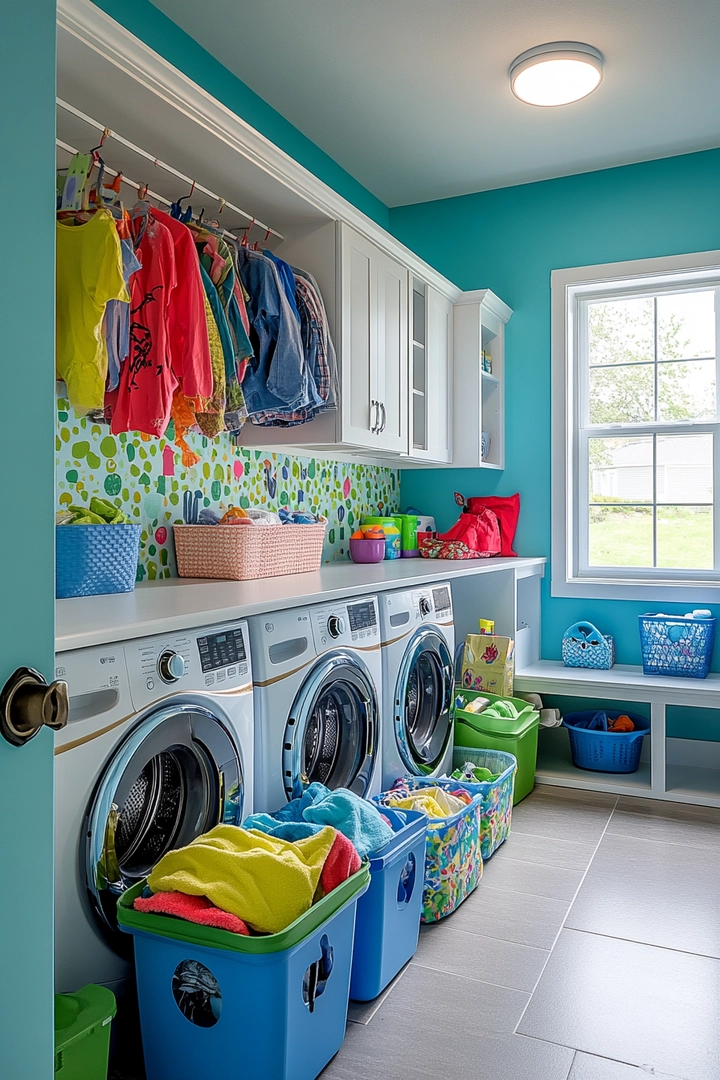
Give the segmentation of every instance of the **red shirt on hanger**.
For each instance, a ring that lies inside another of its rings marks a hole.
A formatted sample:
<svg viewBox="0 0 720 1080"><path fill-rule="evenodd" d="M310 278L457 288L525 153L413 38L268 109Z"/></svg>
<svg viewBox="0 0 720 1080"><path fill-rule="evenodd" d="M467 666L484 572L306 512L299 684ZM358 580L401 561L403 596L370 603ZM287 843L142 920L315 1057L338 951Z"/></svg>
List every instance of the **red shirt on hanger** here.
<svg viewBox="0 0 720 1080"><path fill-rule="evenodd" d="M208 333L205 310L205 295L194 238L187 226L166 213L151 207L151 215L169 230L173 241L176 267L177 285L170 298L168 325L172 366L187 398L210 397L213 391L213 382Z"/></svg>
<svg viewBox="0 0 720 1080"><path fill-rule="evenodd" d="M174 243L169 229L150 214L138 251L143 266L133 274L130 285L131 295L130 353L121 370L119 388L106 396L106 407L111 416L111 432L139 431L158 437L164 434L169 420L173 394L178 382L172 365L169 332L171 299L177 283Z"/></svg>

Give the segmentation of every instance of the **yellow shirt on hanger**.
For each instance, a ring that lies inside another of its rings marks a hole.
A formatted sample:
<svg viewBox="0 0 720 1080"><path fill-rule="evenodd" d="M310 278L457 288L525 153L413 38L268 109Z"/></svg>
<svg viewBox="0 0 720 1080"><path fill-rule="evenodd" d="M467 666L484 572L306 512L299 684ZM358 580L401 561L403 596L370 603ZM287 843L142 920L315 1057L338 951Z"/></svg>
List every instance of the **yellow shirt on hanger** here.
<svg viewBox="0 0 720 1080"><path fill-rule="evenodd" d="M122 251L114 219L109 211L100 209L85 225L71 225L57 221L56 310L56 376L66 383L68 399L75 410L81 413L103 408L108 363L107 348L102 329L102 320L107 300L114 299L129 302L130 296L122 275Z"/></svg>

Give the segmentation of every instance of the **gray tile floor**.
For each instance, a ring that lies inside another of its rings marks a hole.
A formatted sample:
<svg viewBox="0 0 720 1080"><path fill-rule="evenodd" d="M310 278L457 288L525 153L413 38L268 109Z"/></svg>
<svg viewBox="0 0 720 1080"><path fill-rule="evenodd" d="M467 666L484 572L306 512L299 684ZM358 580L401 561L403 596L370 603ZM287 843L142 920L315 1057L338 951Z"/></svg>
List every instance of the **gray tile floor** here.
<svg viewBox="0 0 720 1080"><path fill-rule="evenodd" d="M512 836L487 864L479 889L448 920L422 929L417 955L378 1002L351 1005L346 1043L322 1075L324 1080L418 1080L446 1076L456 1080L644 1080L718 1080L720 1076L720 811L555 788L538 788L514 811Z"/></svg>

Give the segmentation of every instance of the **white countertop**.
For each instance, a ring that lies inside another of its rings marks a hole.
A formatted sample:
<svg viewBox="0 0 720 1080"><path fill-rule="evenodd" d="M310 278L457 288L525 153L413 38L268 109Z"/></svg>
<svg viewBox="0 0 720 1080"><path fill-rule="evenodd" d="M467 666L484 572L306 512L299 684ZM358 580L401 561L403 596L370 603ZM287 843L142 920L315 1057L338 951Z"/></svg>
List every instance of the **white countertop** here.
<svg viewBox="0 0 720 1080"><path fill-rule="evenodd" d="M399 587L422 585L441 580L512 570L520 577L543 575L546 558L499 558L464 561L413 559L401 559L372 564L335 563L324 565L317 572L243 581L177 578L141 583L130 593L57 600L56 605L56 651L60 652L160 633L191 629L261 613Z"/></svg>

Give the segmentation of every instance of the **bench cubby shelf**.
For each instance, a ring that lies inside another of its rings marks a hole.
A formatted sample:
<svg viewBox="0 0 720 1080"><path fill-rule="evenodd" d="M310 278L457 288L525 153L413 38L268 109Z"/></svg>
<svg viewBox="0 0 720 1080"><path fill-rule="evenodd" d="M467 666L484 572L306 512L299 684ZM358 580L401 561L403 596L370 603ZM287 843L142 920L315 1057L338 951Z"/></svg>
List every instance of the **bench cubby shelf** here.
<svg viewBox="0 0 720 1080"><path fill-rule="evenodd" d="M639 771L633 775L592 772L576 768L571 761L566 731L560 728L541 731L538 758L537 779L539 783L645 797L667 801L720 807L720 742L667 737L666 710L669 705L713 710L720 708L720 674L712 673L704 680L644 675L640 667L617 665L609 671L567 668L560 661L537 661L516 671L515 686L518 691L576 698L601 699L608 702L642 703L649 706L651 733L646 739Z"/></svg>

